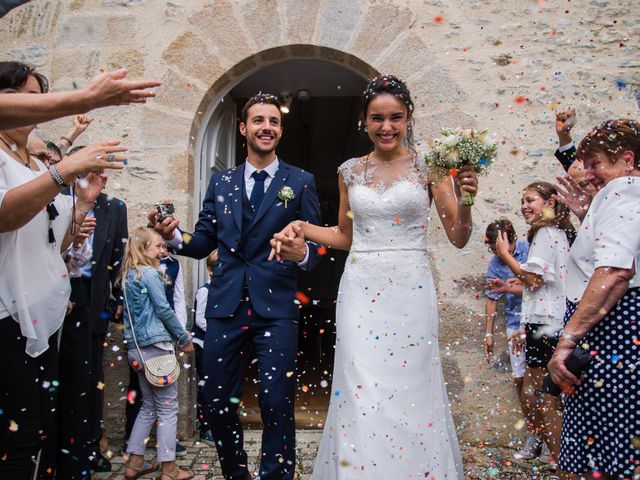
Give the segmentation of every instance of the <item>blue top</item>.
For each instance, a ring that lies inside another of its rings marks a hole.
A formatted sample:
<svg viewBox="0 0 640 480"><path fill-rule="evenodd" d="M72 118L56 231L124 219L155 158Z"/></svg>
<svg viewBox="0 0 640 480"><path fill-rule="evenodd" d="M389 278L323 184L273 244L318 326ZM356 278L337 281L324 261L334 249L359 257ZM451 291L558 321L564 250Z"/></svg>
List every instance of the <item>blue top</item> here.
<svg viewBox="0 0 640 480"><path fill-rule="evenodd" d="M191 336L180 323L175 313L170 307L165 294L165 285L158 270L149 266L143 266L141 270L140 279L136 278L136 271L132 267L127 274L126 281L124 287L126 295L126 304L124 310L124 335L128 348L132 349L135 345L131 329L131 324L133 326L138 344L142 347L165 341L177 341L180 347L184 346L191 341ZM130 312L132 319L128 318Z"/></svg>
<svg viewBox="0 0 640 480"><path fill-rule="evenodd" d="M485 290L485 296L490 299L497 300L504 296L503 311L508 329L517 329L520 327L520 321L522 298L521 296L509 293L505 294L496 293L489 290ZM486 275L486 281L497 278L504 280L516 277L508 266L495 254L489 262ZM525 263L527 259L529 251L529 243L525 240L517 240L513 256L519 264Z"/></svg>

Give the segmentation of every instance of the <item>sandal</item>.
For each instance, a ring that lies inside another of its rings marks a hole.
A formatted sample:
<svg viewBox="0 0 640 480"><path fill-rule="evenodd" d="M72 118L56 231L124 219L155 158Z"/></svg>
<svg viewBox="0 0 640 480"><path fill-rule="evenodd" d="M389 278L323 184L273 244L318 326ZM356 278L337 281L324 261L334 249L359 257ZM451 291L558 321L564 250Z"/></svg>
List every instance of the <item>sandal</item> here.
<svg viewBox="0 0 640 480"><path fill-rule="evenodd" d="M145 462L142 467L135 467L131 465L130 460L125 464L125 469L135 470L136 474L132 476L127 476L125 472L124 480L135 480L144 475L152 472L157 469L157 464Z"/></svg>
<svg viewBox="0 0 640 480"><path fill-rule="evenodd" d="M178 480L178 475L182 472L189 474L189 476L179 480L187 480L192 479L195 475L195 473L191 471L186 470L182 470L178 468L173 472L163 472L158 479L159 480L163 480L163 477L168 477L172 480Z"/></svg>

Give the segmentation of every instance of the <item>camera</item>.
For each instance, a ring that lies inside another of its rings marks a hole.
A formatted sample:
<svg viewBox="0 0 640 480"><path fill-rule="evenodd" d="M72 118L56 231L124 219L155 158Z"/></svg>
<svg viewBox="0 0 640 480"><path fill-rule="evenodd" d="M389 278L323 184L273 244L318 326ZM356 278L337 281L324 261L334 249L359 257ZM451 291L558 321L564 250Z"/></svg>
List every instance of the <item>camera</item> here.
<svg viewBox="0 0 640 480"><path fill-rule="evenodd" d="M169 217L173 217L175 210L173 203L162 203L160 204L155 204L155 208L158 213L156 218L158 222L162 222L165 218Z"/></svg>
<svg viewBox="0 0 640 480"><path fill-rule="evenodd" d="M574 375L579 378L589 365L592 358L590 352L578 345L566 359L565 364L566 368ZM544 378L542 391L551 395L556 396L560 395L561 389L558 385L553 382L550 375L548 375Z"/></svg>

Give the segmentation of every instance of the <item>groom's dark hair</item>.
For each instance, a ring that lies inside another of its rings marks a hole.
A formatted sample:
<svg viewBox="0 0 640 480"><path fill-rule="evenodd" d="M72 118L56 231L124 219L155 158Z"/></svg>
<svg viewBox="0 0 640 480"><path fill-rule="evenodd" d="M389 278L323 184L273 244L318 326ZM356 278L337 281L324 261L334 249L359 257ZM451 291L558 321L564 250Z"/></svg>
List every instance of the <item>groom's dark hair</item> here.
<svg viewBox="0 0 640 480"><path fill-rule="evenodd" d="M281 103L277 96L267 93L262 93L260 92L252 97L247 101L242 109L241 114L240 120L242 123L246 123L248 114L250 107L256 104L270 104L275 105L279 112L280 112Z"/></svg>

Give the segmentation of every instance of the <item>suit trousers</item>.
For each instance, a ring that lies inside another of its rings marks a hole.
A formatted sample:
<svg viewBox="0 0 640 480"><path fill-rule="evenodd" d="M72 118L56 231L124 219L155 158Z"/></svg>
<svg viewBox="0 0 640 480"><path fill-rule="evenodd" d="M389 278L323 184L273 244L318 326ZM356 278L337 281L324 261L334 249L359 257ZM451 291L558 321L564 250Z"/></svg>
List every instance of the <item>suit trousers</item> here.
<svg viewBox="0 0 640 480"><path fill-rule="evenodd" d="M73 480L90 478L90 427L89 422L90 392L97 387L90 384L91 332L88 313L90 290L90 280L82 278L71 278L72 289L71 300L74 305L72 311L65 317L60 346L59 368L60 386L58 405L58 451L57 460L58 478Z"/></svg>
<svg viewBox="0 0 640 480"><path fill-rule="evenodd" d="M262 452L259 475L262 480L293 480L295 469L295 430L294 409L298 328L298 320L289 318L281 319L264 318L256 314L249 299L244 299L238 307L233 317L208 319L204 350L203 367L205 381L204 392L212 433L216 444L224 479L247 479L247 455L243 447L243 433L238 412L243 380L252 346L256 356L259 379L259 403L264 428L262 438Z"/></svg>
<svg viewBox="0 0 640 480"><path fill-rule="evenodd" d="M89 420L90 442L92 453L96 453L100 451L99 446L103 431L102 427L103 417L104 391L97 386L104 383L104 367L103 365L105 334L99 334L91 333L91 340L90 374L89 407Z"/></svg>
<svg viewBox="0 0 640 480"><path fill-rule="evenodd" d="M57 413L56 415L58 365L57 334L50 336L48 350L36 358L31 357L25 352L26 338L22 336L19 324L11 317L0 318L0 364L3 368L3 373L0 377L0 443L0 480L31 480L36 467L35 459L40 457L38 478L52 478L55 472L56 436Z"/></svg>

